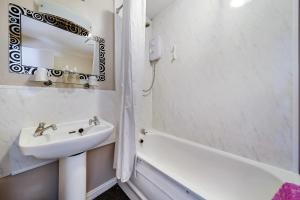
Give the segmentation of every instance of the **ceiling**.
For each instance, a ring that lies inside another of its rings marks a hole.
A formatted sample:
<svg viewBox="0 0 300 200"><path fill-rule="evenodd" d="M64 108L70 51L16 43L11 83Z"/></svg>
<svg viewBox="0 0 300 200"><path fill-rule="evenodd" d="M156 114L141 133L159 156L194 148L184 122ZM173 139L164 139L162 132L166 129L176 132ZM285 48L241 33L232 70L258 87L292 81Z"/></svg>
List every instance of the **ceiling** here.
<svg viewBox="0 0 300 200"><path fill-rule="evenodd" d="M176 0L147 0L147 17L151 19L152 19L160 12L173 2Z"/></svg>

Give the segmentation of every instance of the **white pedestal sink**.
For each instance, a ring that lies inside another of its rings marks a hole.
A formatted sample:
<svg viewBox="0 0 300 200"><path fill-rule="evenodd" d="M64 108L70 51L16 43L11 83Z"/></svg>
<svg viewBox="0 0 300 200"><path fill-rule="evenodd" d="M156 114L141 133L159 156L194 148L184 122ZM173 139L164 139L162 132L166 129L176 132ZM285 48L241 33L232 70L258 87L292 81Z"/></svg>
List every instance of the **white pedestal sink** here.
<svg viewBox="0 0 300 200"><path fill-rule="evenodd" d="M89 125L89 120L84 120L69 123L56 124L57 130L49 130L44 131L43 135L35 137L34 134L37 127L26 128L22 129L19 140L19 146L23 154L29 156L33 156L39 159L59 159L59 200L82 200L86 199L86 151L101 144L103 142L110 137L113 131L113 125L101 119L99 125Z"/></svg>

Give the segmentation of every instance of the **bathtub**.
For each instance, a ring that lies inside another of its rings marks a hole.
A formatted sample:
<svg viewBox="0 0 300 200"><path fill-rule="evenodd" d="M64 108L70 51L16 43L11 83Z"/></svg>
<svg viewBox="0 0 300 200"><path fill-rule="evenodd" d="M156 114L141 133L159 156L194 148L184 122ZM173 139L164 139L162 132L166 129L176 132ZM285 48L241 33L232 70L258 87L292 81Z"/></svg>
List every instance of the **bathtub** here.
<svg viewBox="0 0 300 200"><path fill-rule="evenodd" d="M142 136L143 143L139 143L138 149L135 175L131 178L130 183L143 197L140 199L157 200L200 200L204 199L211 200L270 200L284 182L288 182L300 184L300 177L296 174L274 167L228 153L195 143L153 130L149 130L145 136Z"/></svg>

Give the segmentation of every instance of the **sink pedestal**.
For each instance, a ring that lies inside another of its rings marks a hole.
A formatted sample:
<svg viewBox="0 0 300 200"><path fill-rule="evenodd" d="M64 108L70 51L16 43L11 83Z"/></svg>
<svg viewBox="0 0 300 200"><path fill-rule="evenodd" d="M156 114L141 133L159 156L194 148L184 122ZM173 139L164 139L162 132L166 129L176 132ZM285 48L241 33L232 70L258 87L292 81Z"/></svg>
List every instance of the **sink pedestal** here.
<svg viewBox="0 0 300 200"><path fill-rule="evenodd" d="M59 200L85 200L86 198L86 152L72 156L64 158L59 159Z"/></svg>

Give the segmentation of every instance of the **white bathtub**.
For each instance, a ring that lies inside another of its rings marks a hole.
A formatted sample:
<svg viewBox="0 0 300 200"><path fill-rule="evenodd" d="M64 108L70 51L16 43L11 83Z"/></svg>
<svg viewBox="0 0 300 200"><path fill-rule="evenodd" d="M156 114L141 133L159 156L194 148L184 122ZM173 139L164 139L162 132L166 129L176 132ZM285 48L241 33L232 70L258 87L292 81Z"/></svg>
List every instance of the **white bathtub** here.
<svg viewBox="0 0 300 200"><path fill-rule="evenodd" d="M150 130L143 138L144 142L139 144L136 176L131 178L131 182L148 200L194 200L198 199L217 200L270 200L281 185L285 182L290 182L300 184L300 177L296 174L254 161L211 148L202 145L165 134L159 132L155 130Z"/></svg>

